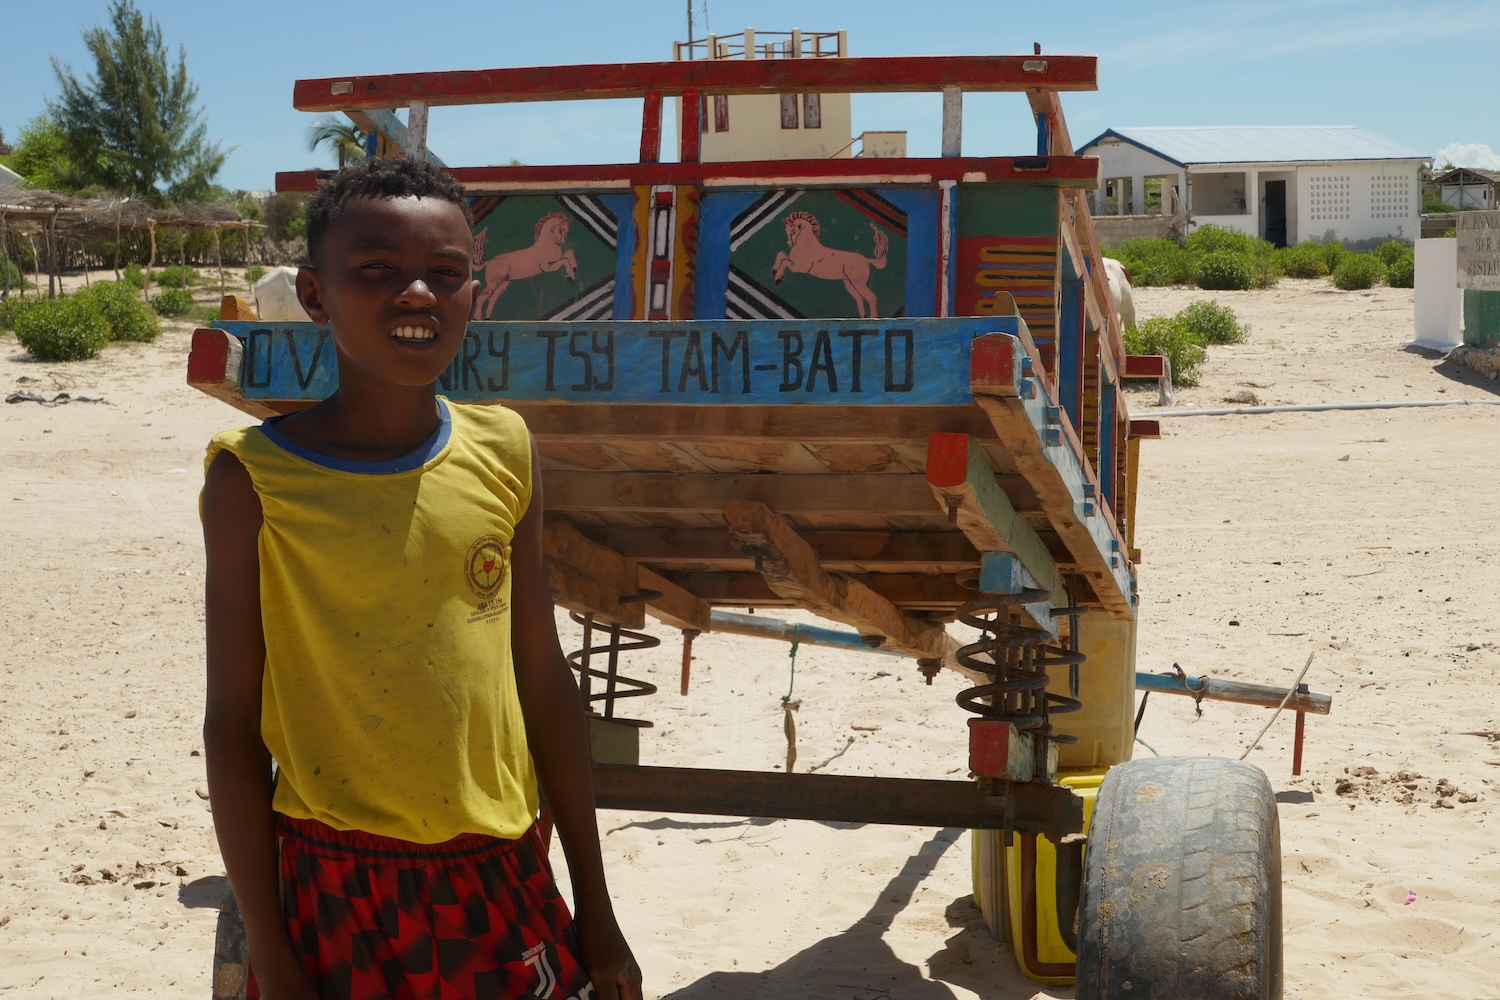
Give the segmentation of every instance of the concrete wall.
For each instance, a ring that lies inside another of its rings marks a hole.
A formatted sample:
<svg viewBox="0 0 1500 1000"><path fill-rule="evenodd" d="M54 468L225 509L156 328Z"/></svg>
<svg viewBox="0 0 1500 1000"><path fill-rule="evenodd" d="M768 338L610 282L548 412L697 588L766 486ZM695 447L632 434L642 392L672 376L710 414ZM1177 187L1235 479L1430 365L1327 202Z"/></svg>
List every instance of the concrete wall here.
<svg viewBox="0 0 1500 1000"><path fill-rule="evenodd" d="M852 124L851 99L849 94L821 94L818 101L822 121L816 129L807 127L807 106L803 95L795 95L797 128L783 128L781 95L732 95L727 98L728 129L719 131L714 97L706 99L707 131L702 134L701 158L704 162L738 160L765 160L843 157L851 156ZM677 102L680 115L680 98Z"/></svg>
<svg viewBox="0 0 1500 1000"><path fill-rule="evenodd" d="M1420 232L1420 180L1418 163L1367 163L1347 163L1300 167L1297 172L1297 200L1300 210L1297 230L1293 241L1334 238L1343 241L1394 238L1416 239Z"/></svg>
<svg viewBox="0 0 1500 1000"><path fill-rule="evenodd" d="M1169 215L1139 215L1135 216L1094 216L1094 223L1102 248L1113 248L1128 239L1139 237L1150 238L1169 238L1178 226L1178 219Z"/></svg>

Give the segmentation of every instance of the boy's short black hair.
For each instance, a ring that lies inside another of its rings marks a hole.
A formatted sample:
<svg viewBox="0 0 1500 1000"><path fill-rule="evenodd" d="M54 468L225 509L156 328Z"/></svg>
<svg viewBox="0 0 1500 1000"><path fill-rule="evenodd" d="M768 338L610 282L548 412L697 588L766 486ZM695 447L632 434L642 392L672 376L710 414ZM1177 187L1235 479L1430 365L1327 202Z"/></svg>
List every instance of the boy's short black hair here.
<svg viewBox="0 0 1500 1000"><path fill-rule="evenodd" d="M350 200L362 197L380 199L405 197L436 198L454 203L460 207L466 222L472 229L473 217L465 189L452 176L428 161L398 157L372 158L341 169L310 198L306 207L306 238L310 264L317 266L320 246L325 235Z"/></svg>

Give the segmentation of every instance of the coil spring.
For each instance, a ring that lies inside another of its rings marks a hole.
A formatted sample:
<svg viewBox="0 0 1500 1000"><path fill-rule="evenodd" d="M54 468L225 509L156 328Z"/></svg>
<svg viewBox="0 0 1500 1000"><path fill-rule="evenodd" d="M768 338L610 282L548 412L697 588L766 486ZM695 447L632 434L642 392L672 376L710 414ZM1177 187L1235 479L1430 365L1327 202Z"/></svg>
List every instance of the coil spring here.
<svg viewBox="0 0 1500 1000"><path fill-rule="evenodd" d="M1024 590L1018 593L986 595L963 605L957 611L958 620L984 633L978 640L960 648L955 656L960 664L994 678L991 682L968 688L957 695L958 706L981 717L1008 722L1019 729L1058 743L1077 743L1078 737L1055 732L1050 716L1079 710L1079 667L1087 658L1078 649L1077 617L1085 608L1066 607L1053 612L1070 618L1068 647L1049 645L1050 632L1020 622L1018 610L1021 605L1050 601L1050 594L1039 590ZM1047 691L1048 668L1069 666L1069 695Z"/></svg>
<svg viewBox="0 0 1500 1000"><path fill-rule="evenodd" d="M623 653L656 648L662 640L648 634L627 629L617 624L604 624L596 622L593 614L570 613L571 620L583 626L583 647L567 655L568 663L578 672L580 693L587 710L608 719L615 719L615 703L625 698L649 696L657 692L657 686L648 682L619 674L619 656ZM653 724L645 720L617 719L645 729ZM606 657L606 667L602 671L594 664L594 658L600 655ZM596 630L605 632L605 642L595 645L594 634ZM593 679L604 680L603 690L593 692ZM603 712L596 712L594 702L602 702Z"/></svg>

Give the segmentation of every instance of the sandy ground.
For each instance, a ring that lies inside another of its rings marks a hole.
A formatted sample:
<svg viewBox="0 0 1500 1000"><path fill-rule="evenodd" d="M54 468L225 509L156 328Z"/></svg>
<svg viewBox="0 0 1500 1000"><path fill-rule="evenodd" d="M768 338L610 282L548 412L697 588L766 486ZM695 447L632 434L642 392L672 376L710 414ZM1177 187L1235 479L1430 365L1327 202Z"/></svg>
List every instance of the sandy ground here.
<svg viewBox="0 0 1500 1000"><path fill-rule="evenodd" d="M1332 716L1310 718L1304 775L1291 777L1292 716L1283 715L1250 758L1268 771L1281 803L1288 997L1470 997L1500 996L1500 863L1496 597L1500 576L1499 407L1443 408L1164 419L1164 440L1146 444L1136 544L1143 550L1140 667L1287 685L1314 652L1308 684L1335 697ZM0 387L102 395L104 403L0 405L0 536L6 591L0 606L0 786L0 994L30 998L208 995L216 907L225 885L211 830L201 754L201 549L196 510L204 442L243 417L182 384L188 332L179 327L151 345L115 345L94 361L65 365L28 362L12 337L0 338ZM972 900L965 832L611 813L599 817L615 895L653 996L865 1000L995 1000L1072 994L1035 991L983 928ZM1402 346L1411 337L1411 292L1338 293L1323 282L1287 282L1271 292L1215 293L1252 325L1247 344L1212 350L1201 388L1179 391L1177 407L1214 406L1243 391L1266 403L1493 398L1495 385ZM946 777L963 773L966 744L952 676L926 688L908 660L803 648L796 657L800 767L836 773ZM699 640L691 695L676 694L677 642L636 660L664 692L648 702L645 762L772 769L785 759L780 702L793 679L785 645L709 635ZM1269 716L1266 710L1209 703L1153 696L1140 734L1158 753L1238 756ZM1140 315L1169 313L1207 292L1143 289ZM1135 410L1153 409L1155 391L1132 392Z"/></svg>

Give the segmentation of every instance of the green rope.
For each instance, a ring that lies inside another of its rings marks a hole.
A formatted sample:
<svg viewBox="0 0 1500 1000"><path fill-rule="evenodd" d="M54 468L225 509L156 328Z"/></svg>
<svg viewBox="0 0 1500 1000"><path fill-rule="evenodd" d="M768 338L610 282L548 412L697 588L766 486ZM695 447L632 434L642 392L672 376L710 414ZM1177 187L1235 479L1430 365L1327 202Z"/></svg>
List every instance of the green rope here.
<svg viewBox="0 0 1500 1000"><path fill-rule="evenodd" d="M781 700L783 704L790 702L795 684L795 670L796 660L799 644L799 635L800 625L794 624L792 628L792 640L789 651L790 667L789 691Z"/></svg>
<svg viewBox="0 0 1500 1000"><path fill-rule="evenodd" d="M1135 741L1136 742L1150 750L1154 756L1160 756L1160 754L1149 744L1137 737Z"/></svg>

